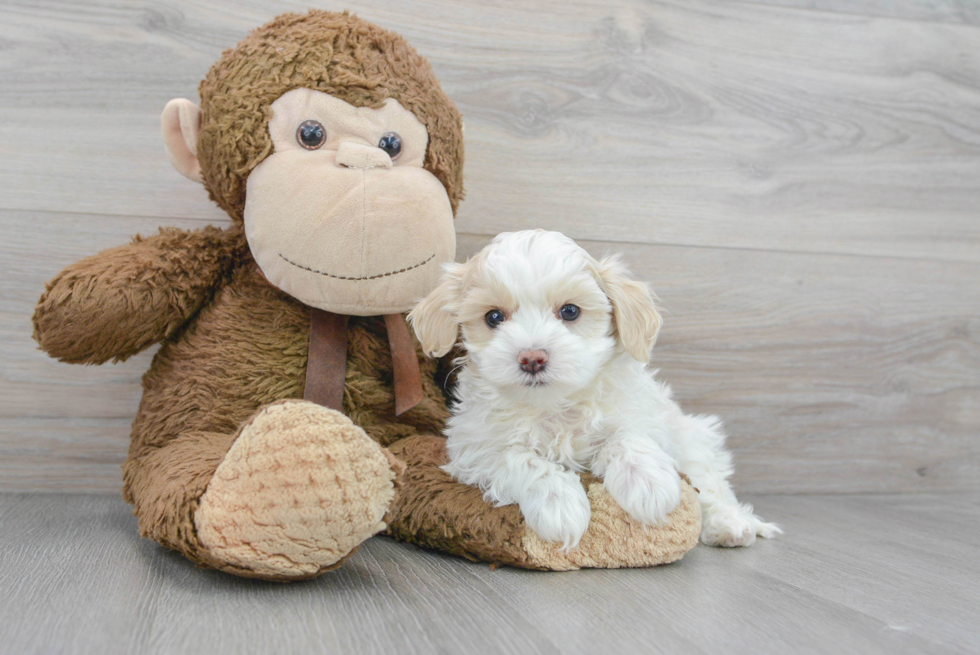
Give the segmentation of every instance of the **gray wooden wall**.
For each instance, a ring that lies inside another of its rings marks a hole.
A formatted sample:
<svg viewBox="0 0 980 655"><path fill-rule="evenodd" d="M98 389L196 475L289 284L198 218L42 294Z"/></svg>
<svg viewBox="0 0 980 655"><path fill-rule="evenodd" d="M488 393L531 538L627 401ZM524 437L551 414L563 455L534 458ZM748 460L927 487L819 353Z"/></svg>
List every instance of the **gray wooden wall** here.
<svg viewBox="0 0 980 655"><path fill-rule="evenodd" d="M222 50L282 10L350 8L385 27L400 30L431 62L466 119L468 197L457 220L463 258L500 231L537 227L562 230L596 253L622 251L637 273L652 283L669 313L654 359L685 407L726 418L737 460L739 490L754 492L948 491L980 488L980 8L968 0L784 0L765 2L525 0L400 2L396 0L216 1L3 0L0 14L0 490L116 491L149 352L118 366L72 367L47 359L31 341L30 313L45 281L71 261L167 224L190 228L227 221L199 188L171 170L161 144L157 116L168 98L196 96L197 83Z"/></svg>

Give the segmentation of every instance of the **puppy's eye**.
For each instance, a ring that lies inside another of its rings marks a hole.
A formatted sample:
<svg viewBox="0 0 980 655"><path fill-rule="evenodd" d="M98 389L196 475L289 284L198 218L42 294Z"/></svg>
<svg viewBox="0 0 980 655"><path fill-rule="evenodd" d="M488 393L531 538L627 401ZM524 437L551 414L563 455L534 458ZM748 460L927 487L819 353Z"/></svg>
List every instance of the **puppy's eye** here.
<svg viewBox="0 0 980 655"><path fill-rule="evenodd" d="M580 308L573 304L566 304L560 309L559 314L562 320L570 322L576 320L580 314Z"/></svg>
<svg viewBox="0 0 980 655"><path fill-rule="evenodd" d="M401 136L394 132L388 132L381 137L377 147L386 152L392 160L395 160L400 154L402 147Z"/></svg>
<svg viewBox="0 0 980 655"><path fill-rule="evenodd" d="M486 313L485 318L486 324L492 329L503 323L506 319L505 313L498 309L493 309Z"/></svg>
<svg viewBox="0 0 980 655"><path fill-rule="evenodd" d="M320 148L326 141L326 130L322 124L315 120L307 120L300 124L296 133L297 142L304 148L310 150L315 150Z"/></svg>

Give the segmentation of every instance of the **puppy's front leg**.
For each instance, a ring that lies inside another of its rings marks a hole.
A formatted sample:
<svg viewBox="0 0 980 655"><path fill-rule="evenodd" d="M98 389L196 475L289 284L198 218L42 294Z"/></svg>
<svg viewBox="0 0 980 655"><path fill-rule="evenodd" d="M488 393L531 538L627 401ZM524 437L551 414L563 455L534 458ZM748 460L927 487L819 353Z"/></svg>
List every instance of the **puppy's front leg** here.
<svg viewBox="0 0 980 655"><path fill-rule="evenodd" d="M630 516L644 524L651 525L662 523L681 501L681 484L674 460L654 440L646 435L620 430L607 440L592 463L591 471L602 479L608 492Z"/></svg>
<svg viewBox="0 0 980 655"><path fill-rule="evenodd" d="M518 504L527 523L535 532L545 540L561 542L566 550L575 548L588 528L591 516L590 502L577 474L547 461L538 459L534 467L540 467L539 475L519 493Z"/></svg>
<svg viewBox="0 0 980 655"><path fill-rule="evenodd" d="M529 527L545 540L561 542L566 550L575 549L588 527L591 516L590 503L578 475L553 462L519 448L499 452L475 451L471 453L457 452L455 458L444 468L461 482L479 486L487 499L501 505L517 503Z"/></svg>

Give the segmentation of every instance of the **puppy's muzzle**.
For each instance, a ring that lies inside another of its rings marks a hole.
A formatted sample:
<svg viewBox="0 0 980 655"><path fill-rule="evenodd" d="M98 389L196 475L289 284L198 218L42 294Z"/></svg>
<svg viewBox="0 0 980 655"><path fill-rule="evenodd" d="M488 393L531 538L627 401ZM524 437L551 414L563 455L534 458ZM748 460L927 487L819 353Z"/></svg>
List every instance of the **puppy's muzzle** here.
<svg viewBox="0 0 980 655"><path fill-rule="evenodd" d="M547 351L541 350L526 350L520 352L517 359L521 370L532 375L542 372L546 367L549 358Z"/></svg>

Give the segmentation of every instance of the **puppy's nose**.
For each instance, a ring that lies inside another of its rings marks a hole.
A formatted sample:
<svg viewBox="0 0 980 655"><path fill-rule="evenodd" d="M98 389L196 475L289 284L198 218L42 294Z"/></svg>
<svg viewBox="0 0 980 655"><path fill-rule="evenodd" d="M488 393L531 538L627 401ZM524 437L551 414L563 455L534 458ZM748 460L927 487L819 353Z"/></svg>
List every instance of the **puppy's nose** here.
<svg viewBox="0 0 980 655"><path fill-rule="evenodd" d="M348 142L344 142L339 146L336 157L337 164L344 167L361 169L372 168L390 168L394 165L389 155L384 151L376 147Z"/></svg>
<svg viewBox="0 0 980 655"><path fill-rule="evenodd" d="M520 352L518 356L518 362L522 370L528 373L535 374L544 370L549 359L547 351L542 350L526 350Z"/></svg>

